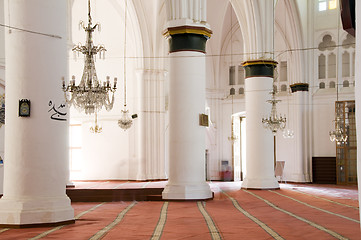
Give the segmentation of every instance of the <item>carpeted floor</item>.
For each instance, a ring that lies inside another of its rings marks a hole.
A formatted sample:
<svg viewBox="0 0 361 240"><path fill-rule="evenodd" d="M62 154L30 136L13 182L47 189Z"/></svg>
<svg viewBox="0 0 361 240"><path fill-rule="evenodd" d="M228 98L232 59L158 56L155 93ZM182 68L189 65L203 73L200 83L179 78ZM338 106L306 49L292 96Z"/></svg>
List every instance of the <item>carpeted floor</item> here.
<svg viewBox="0 0 361 240"><path fill-rule="evenodd" d="M318 239L361 239L359 216L357 187L305 184L281 184L281 189L272 191L264 190L240 190L240 183L226 182L211 182L210 186L215 193L215 200L205 201L175 202L160 201L128 202L111 202L73 203L72 205L75 210L76 220L75 224L51 228L13 229L0 229L0 239L95 239L167 239L171 240L184 239L193 239L197 240L212 239L303 239L311 240ZM108 182L75 182L76 186L80 188L131 188L135 186L139 188L154 187L163 187L167 182L122 182L110 181Z"/></svg>

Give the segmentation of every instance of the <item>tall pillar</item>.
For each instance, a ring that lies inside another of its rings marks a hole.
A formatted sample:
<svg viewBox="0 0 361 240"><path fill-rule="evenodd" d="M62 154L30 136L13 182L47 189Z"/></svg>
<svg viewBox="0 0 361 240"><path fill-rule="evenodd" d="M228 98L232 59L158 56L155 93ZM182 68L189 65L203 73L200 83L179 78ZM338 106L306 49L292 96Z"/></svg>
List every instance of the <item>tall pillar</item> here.
<svg viewBox="0 0 361 240"><path fill-rule="evenodd" d="M133 146L131 155L136 156L132 161L136 163L131 165L131 179L140 180L163 179L167 179L165 168L166 163L165 162L165 81L166 71L159 69L143 69L137 71L137 76L136 87L139 95L144 97L135 100L135 111L139 116L139 124L134 127L134 134L131 140Z"/></svg>
<svg viewBox="0 0 361 240"><path fill-rule="evenodd" d="M67 1L49 0L17 0L15 1L5 1L5 9L6 23L17 28L5 32L6 58L6 113L4 181L4 194L0 201L0 227L7 227L55 225L74 222L74 213L70 203L70 199L66 196L65 187L67 182L68 132L67 110L64 105L64 97L61 87L61 80L63 76L67 76L67 48L66 25ZM19 102L22 98L30 100L30 117L19 117L20 109L26 115L27 109L19 108ZM31 30L32 32L25 31L17 29Z"/></svg>
<svg viewBox="0 0 361 240"><path fill-rule="evenodd" d="M274 174L274 150L273 135L271 131L263 127L262 123L262 119L270 114L272 105L265 102L271 98L271 92L273 88L273 83L274 69L278 63L271 60L254 60L244 62L243 65L245 69L245 91L246 113L247 124L246 127L246 169L247 173L242 184L242 188L249 189L278 189L279 185Z"/></svg>
<svg viewBox="0 0 361 240"><path fill-rule="evenodd" d="M307 117L307 113L306 108L307 108L309 84L307 83L296 83L289 86L295 99L295 110L296 114L295 127L295 149L296 149L294 165L289 181L298 182L310 182L310 177L308 165L308 153L307 149L308 145L307 136L308 136Z"/></svg>
<svg viewBox="0 0 361 240"><path fill-rule="evenodd" d="M206 42L211 35L211 31L208 27L198 24L198 26L180 25L172 26L167 29L166 34L169 38L170 52L170 72L169 107L169 181L163 192L163 199L207 199L212 198L212 193L209 186L205 180L205 127L200 126L199 115L205 113L206 69L206 63L205 54Z"/></svg>

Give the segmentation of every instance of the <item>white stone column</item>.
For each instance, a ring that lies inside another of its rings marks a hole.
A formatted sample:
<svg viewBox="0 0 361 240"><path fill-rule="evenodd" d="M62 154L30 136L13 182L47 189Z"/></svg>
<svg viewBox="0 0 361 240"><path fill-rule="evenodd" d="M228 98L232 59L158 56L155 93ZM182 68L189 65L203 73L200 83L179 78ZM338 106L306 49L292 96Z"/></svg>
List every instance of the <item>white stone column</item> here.
<svg viewBox="0 0 361 240"><path fill-rule="evenodd" d="M136 138L134 142L134 152L132 155L137 157L133 160L136 162L132 168L132 172L136 175L136 180L167 179L165 168L165 88L164 83L166 71L158 69L137 70L137 87L138 95L143 97L136 100L136 111L139 116L140 123L136 128L135 132Z"/></svg>
<svg viewBox="0 0 361 240"><path fill-rule="evenodd" d="M294 167L292 170L291 179L288 179L288 181L299 182L310 182L310 175L308 169L308 155L307 146L308 148L307 139L308 132L307 121L307 113L306 109L308 105L308 89L309 85L306 83L296 83L291 85L292 94L295 99L295 106L294 106L296 114L295 129L295 151L296 149Z"/></svg>
<svg viewBox="0 0 361 240"><path fill-rule="evenodd" d="M199 125L199 114L204 113L205 109L205 57L203 53L187 51L171 53L170 64L170 88L169 111L170 118L169 129L169 162L169 182L163 193L163 199L207 199L212 197L212 193L209 186L205 180L205 128Z"/></svg>
<svg viewBox="0 0 361 240"><path fill-rule="evenodd" d="M269 60L256 60L254 61L248 61L243 64L246 71L245 88L246 110L246 118L247 122L246 129L246 169L247 173L242 184L242 188L249 189L276 189L280 187L274 175L274 150L273 135L271 131L263 127L262 118L269 116L271 112L271 104L265 102L271 98L271 92L273 88L273 73L276 62Z"/></svg>
<svg viewBox="0 0 361 240"><path fill-rule="evenodd" d="M5 37L6 45L6 116L4 174L4 195L0 200L0 226L17 226L49 224L61 224L74 222L74 214L69 199L64 192L67 181L68 161L68 122L63 114L68 112L66 108L62 106L64 98L61 86L61 78L67 75L67 39L66 35L67 11L67 1L49 0L17 0L15 1L5 1L5 9L6 23L21 29L31 30L32 32L12 29L10 34L7 30ZM31 103L30 117L19 117L19 103L20 99L29 99Z"/></svg>
<svg viewBox="0 0 361 240"><path fill-rule="evenodd" d="M206 83L206 61L205 57L206 49L206 42L211 37L212 32L206 22L206 18L204 11L206 8L206 1L192 0L174 0L170 1L166 1L168 12L168 25L165 35L169 41L170 63L169 104L169 181L162 194L163 199L178 199L182 200L193 199L207 199L212 198L212 193L210 188L205 179L205 127L200 126L199 115L205 113Z"/></svg>

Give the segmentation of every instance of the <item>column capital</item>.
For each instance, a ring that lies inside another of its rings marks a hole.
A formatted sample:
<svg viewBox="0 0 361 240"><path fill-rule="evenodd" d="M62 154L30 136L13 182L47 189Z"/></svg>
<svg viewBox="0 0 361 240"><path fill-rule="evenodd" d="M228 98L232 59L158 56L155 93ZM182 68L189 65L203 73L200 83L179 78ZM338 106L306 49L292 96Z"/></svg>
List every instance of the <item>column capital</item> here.
<svg viewBox="0 0 361 240"><path fill-rule="evenodd" d="M163 36L167 38L169 41L170 48L169 52L188 51L196 51L204 53L206 52L206 44L207 40L211 37L212 32L209 28L205 26L201 26L183 25L184 26L169 27L164 31Z"/></svg>
<svg viewBox="0 0 361 240"><path fill-rule="evenodd" d="M245 78L256 77L269 77L273 78L274 76L274 70L277 66L278 62L277 62L273 60L260 59L258 60L251 60L243 62L242 65L244 67L245 71Z"/></svg>
<svg viewBox="0 0 361 240"><path fill-rule="evenodd" d="M294 83L296 84L291 84L290 86L292 93L300 91L307 91L308 93L309 89L309 84L307 83Z"/></svg>

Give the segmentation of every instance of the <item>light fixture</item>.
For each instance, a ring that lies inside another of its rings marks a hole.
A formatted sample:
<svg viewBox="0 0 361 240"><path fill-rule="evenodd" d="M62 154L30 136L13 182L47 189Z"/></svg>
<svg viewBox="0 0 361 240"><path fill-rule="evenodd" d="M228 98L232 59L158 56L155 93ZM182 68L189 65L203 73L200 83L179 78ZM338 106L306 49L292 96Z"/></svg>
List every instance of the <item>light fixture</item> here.
<svg viewBox="0 0 361 240"><path fill-rule="evenodd" d="M335 124L336 127L334 131L331 131L329 132L330 140L333 142L337 141L336 142L338 145L346 143L348 138L348 135L344 134L343 130L341 126L343 122L340 116L338 115L336 115L336 120L334 120Z"/></svg>
<svg viewBox="0 0 361 240"><path fill-rule="evenodd" d="M231 123L231 135L232 136L228 137L228 139L233 145L237 140L238 142L238 136L235 135L233 130L234 130L233 114L233 96L235 95L231 95L232 99L232 108Z"/></svg>
<svg viewBox="0 0 361 240"><path fill-rule="evenodd" d="M86 27L82 21L80 24L86 33L86 45L79 44L72 49L72 51L84 54L84 71L79 85L75 85L75 76L72 76L72 79L66 87L64 77L62 83L66 101L71 106L73 106L80 111L83 111L87 114L92 114L98 112L104 107L108 112L113 108L114 98L114 93L116 90L117 78L114 78L113 88L110 83L110 76L107 77L105 82L100 81L97 76L95 66L95 56L98 54L104 54L106 50L103 45L94 46L92 34L97 27L99 30L99 24L92 25L91 10L90 0L88 0L88 24ZM69 93L70 98L67 97Z"/></svg>
<svg viewBox="0 0 361 240"><path fill-rule="evenodd" d="M90 128L90 132L92 133L96 133L94 134L98 133L101 133L102 132L102 128L99 124L98 126L97 115L97 113L95 113L95 119L94 126L91 126Z"/></svg>
<svg viewBox="0 0 361 240"><path fill-rule="evenodd" d="M335 122L335 130L329 132L329 136L331 141L334 142L336 141L337 145L344 144L347 142L348 136L349 135L345 134L342 128L343 122L343 116L341 112L340 114L340 110L337 103L338 103L338 93L339 79L339 75L338 66L336 69L336 95L337 99L336 104L336 114L334 122ZM338 24L338 29L337 27L338 33L338 38L337 40L339 44L339 22ZM339 57L339 50L337 53L337 60Z"/></svg>
<svg viewBox="0 0 361 240"><path fill-rule="evenodd" d="M286 127L283 131L283 134L282 134L285 139L290 139L294 138L294 131L292 129L288 128L286 129ZM291 87L290 85L287 92L287 116L290 117L290 101L289 96L292 92ZM288 36L287 31L287 25L286 14L284 14L284 25L285 29L284 31L286 36ZM289 128L290 123L288 121L288 126ZM276 68L277 75L278 77L278 73ZM288 48L287 50L289 50Z"/></svg>
<svg viewBox="0 0 361 240"><path fill-rule="evenodd" d="M121 110L121 117L118 121L118 123L119 127L123 129L124 131L128 129L132 126L133 121L131 116L130 115L128 109L127 111L126 86L126 36L127 16L127 0L125 2L125 12L124 17L125 15L124 26L125 31L124 36L124 108L125 109Z"/></svg>
<svg viewBox="0 0 361 240"><path fill-rule="evenodd" d="M276 104L279 102L281 102L281 100L276 100L275 97L275 91L272 91L271 93L272 95L272 99L267 101L268 103L272 104L271 113L269 117L267 118L262 118L262 122L264 127L272 131L273 134L276 135L278 130L282 130L285 128L286 124L286 117L278 116L277 113Z"/></svg>
<svg viewBox="0 0 361 240"><path fill-rule="evenodd" d="M232 144L232 145L238 140L238 136L235 135L233 130L234 126L233 117L233 112L234 114L233 107L234 103L233 100L235 92L236 91L232 91L232 88L230 92L232 103L232 107L231 124L231 135L228 139ZM231 56L230 65L233 66L233 11L231 7L230 22L231 26L230 31L230 48L231 53L230 54Z"/></svg>
<svg viewBox="0 0 361 240"><path fill-rule="evenodd" d="M283 132L283 137L287 139L295 138L294 137L294 131L292 129L288 128L289 129L284 129ZM290 101L288 95L289 97L290 92L287 93L287 98L288 106L287 115L290 116L289 113L289 107L290 103L289 103ZM288 121L288 125L289 127L289 123Z"/></svg>

